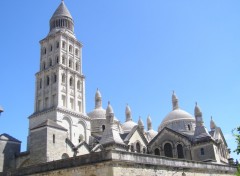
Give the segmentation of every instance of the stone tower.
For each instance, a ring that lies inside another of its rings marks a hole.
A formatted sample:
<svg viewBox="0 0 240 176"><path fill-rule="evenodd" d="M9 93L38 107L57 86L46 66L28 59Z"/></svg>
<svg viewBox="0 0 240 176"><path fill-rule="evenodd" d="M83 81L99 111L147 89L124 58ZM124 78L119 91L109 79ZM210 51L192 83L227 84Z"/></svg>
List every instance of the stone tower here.
<svg viewBox="0 0 240 176"><path fill-rule="evenodd" d="M34 113L29 118L29 130L28 148L31 154L32 147L38 145L38 142L35 138L39 135L46 141L52 140L54 134L54 141L55 145L58 144L56 140L59 132L59 135L65 131L60 128L60 126L66 129L66 138L74 145L78 145L80 141L84 141L88 144L90 133L90 118L86 115L85 108L85 78L82 72L82 44L77 39L74 33L74 22L72 17L63 0L52 16L50 20L50 30L47 36L40 41L41 48L40 57L40 70L36 73L35 98L35 104ZM50 128L48 124L51 124L51 128L59 129L49 136L48 131L50 130L43 130L45 134L40 134L41 132L36 133L36 129L42 128L44 123L46 128ZM43 153L51 153L48 149L43 147ZM49 156L48 158L57 159L59 158ZM34 129L34 139L32 134ZM61 143L65 143L64 139ZM60 142L58 147L61 147ZM66 144L62 146L63 148Z"/></svg>

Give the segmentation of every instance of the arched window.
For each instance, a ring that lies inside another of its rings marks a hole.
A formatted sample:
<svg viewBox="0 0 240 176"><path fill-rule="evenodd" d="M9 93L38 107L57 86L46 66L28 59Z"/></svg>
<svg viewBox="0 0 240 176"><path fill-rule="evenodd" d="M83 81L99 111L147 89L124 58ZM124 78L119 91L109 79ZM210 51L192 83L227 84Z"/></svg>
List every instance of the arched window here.
<svg viewBox="0 0 240 176"><path fill-rule="evenodd" d="M59 62L59 58L60 57L56 56L56 64L60 63Z"/></svg>
<svg viewBox="0 0 240 176"><path fill-rule="evenodd" d="M134 152L134 146L132 144L131 146L130 149L131 147L131 152Z"/></svg>
<svg viewBox="0 0 240 176"><path fill-rule="evenodd" d="M57 40L56 44L56 48L59 48L59 42Z"/></svg>
<svg viewBox="0 0 240 176"><path fill-rule="evenodd" d="M65 41L62 41L62 48L65 49L66 45Z"/></svg>
<svg viewBox="0 0 240 176"><path fill-rule="evenodd" d="M46 69L46 65L44 60L42 67L44 71L45 67Z"/></svg>
<svg viewBox="0 0 240 176"><path fill-rule="evenodd" d="M188 127L189 132L191 129L191 127L189 124L187 125Z"/></svg>
<svg viewBox="0 0 240 176"><path fill-rule="evenodd" d="M105 129L105 125L102 125L102 131L106 130Z"/></svg>
<svg viewBox="0 0 240 176"><path fill-rule="evenodd" d="M72 60L69 60L69 67L72 68Z"/></svg>
<svg viewBox="0 0 240 176"><path fill-rule="evenodd" d="M65 62L65 58L66 57L62 56L62 64L64 64L65 66L66 60Z"/></svg>
<svg viewBox="0 0 240 176"><path fill-rule="evenodd" d="M72 45L69 45L69 52L72 53Z"/></svg>
<svg viewBox="0 0 240 176"><path fill-rule="evenodd" d="M200 151L201 155L204 155L205 154L204 149L205 148L201 148Z"/></svg>
<svg viewBox="0 0 240 176"><path fill-rule="evenodd" d="M177 146L177 150L178 158L184 158L183 148L181 144L178 144Z"/></svg>
<svg viewBox="0 0 240 176"><path fill-rule="evenodd" d="M42 79L40 79L39 82L39 87L41 90L42 86Z"/></svg>
<svg viewBox="0 0 240 176"><path fill-rule="evenodd" d="M50 45L50 51L52 51L52 45Z"/></svg>
<svg viewBox="0 0 240 176"><path fill-rule="evenodd" d="M72 86L73 86L73 78L71 77L69 81L69 85Z"/></svg>
<svg viewBox="0 0 240 176"><path fill-rule="evenodd" d="M49 62L49 66L52 66L52 59L50 57Z"/></svg>
<svg viewBox="0 0 240 176"><path fill-rule="evenodd" d="M77 62L75 66L77 72L78 70L79 72L79 67Z"/></svg>
<svg viewBox="0 0 240 176"><path fill-rule="evenodd" d="M54 83L58 82L57 81L57 76L55 72L54 77Z"/></svg>
<svg viewBox="0 0 240 176"><path fill-rule="evenodd" d="M62 74L62 83L65 83L66 79L65 74Z"/></svg>
<svg viewBox="0 0 240 176"><path fill-rule="evenodd" d="M77 57L79 53L77 47L75 50L75 54Z"/></svg>
<svg viewBox="0 0 240 176"><path fill-rule="evenodd" d="M170 143L166 143L164 146L164 153L166 157L173 157L172 147Z"/></svg>
<svg viewBox="0 0 240 176"><path fill-rule="evenodd" d="M136 150L139 154L141 152L140 147L140 143L138 141L136 144Z"/></svg>
<svg viewBox="0 0 240 176"><path fill-rule="evenodd" d="M155 156L156 155L159 155L160 157L160 151L157 147L154 151Z"/></svg>
<svg viewBox="0 0 240 176"><path fill-rule="evenodd" d="M80 81L78 79L77 84L77 89L80 90Z"/></svg>
<svg viewBox="0 0 240 176"><path fill-rule="evenodd" d="M48 75L46 78L46 85L48 86L50 83L50 79Z"/></svg>

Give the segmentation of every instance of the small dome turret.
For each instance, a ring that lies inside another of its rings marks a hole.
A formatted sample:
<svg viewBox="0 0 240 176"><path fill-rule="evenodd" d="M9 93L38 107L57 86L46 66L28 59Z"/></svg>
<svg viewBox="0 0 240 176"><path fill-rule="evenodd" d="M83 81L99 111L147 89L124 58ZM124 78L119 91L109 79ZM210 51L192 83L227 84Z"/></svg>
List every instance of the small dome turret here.
<svg viewBox="0 0 240 176"><path fill-rule="evenodd" d="M151 115L148 115L147 120L147 124L148 130L151 130L152 128L152 122L150 116Z"/></svg>
<svg viewBox="0 0 240 176"><path fill-rule="evenodd" d="M172 98L172 102L173 110L178 109L179 109L178 100L178 99L174 91L173 90Z"/></svg>
<svg viewBox="0 0 240 176"><path fill-rule="evenodd" d="M141 116L139 116L138 125L142 127L143 126L144 128L143 120L142 122Z"/></svg>
<svg viewBox="0 0 240 176"><path fill-rule="evenodd" d="M197 106L197 102L196 101L195 110L194 108L194 113L195 117L202 117L202 113L198 105Z"/></svg>
<svg viewBox="0 0 240 176"><path fill-rule="evenodd" d="M114 115L114 112L112 107L110 103L110 101L108 101L108 105L106 111L106 116L113 115Z"/></svg>
<svg viewBox="0 0 240 176"><path fill-rule="evenodd" d="M131 110L128 104L127 105L125 110L126 122L128 121L131 121L132 119Z"/></svg>
<svg viewBox="0 0 240 176"><path fill-rule="evenodd" d="M213 120L213 119L211 115L210 127L212 131L216 129L216 125L214 121Z"/></svg>
<svg viewBox="0 0 240 176"><path fill-rule="evenodd" d="M95 94L95 109L103 108L102 107L102 97L100 92L98 88Z"/></svg>

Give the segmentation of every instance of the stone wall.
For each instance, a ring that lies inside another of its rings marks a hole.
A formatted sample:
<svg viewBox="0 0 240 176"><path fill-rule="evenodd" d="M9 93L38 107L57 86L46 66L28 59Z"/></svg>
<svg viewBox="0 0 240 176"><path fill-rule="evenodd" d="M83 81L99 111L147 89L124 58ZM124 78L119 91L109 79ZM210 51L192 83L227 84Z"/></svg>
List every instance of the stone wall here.
<svg viewBox="0 0 240 176"><path fill-rule="evenodd" d="M93 153L63 160L55 161L51 162L23 168L5 173L0 173L0 176L18 176L22 175L39 176L57 176L61 175L68 176L147 176L154 176L158 175L168 176L172 175L177 176L182 176L183 172L188 176L226 176L233 175L236 171L236 167L231 167L227 165L221 165L201 162L173 159L144 154L125 152L115 151L104 151L96 153Z"/></svg>

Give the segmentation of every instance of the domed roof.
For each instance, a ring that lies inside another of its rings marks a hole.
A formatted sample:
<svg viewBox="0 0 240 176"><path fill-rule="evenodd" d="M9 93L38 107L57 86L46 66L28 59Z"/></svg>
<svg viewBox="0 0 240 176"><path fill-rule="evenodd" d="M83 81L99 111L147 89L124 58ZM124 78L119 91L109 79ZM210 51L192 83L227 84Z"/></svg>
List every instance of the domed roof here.
<svg viewBox="0 0 240 176"><path fill-rule="evenodd" d="M125 134L126 133L131 131L133 127L137 125L135 122L131 121L126 121L126 122L122 124L122 128Z"/></svg>
<svg viewBox="0 0 240 176"><path fill-rule="evenodd" d="M163 120L161 124L165 124L169 122L181 120L187 119L185 120L195 120L195 119L192 115L185 111L180 109L179 107L178 109L176 109L170 112Z"/></svg>
<svg viewBox="0 0 240 176"><path fill-rule="evenodd" d="M158 133L159 132L152 130L154 129L151 129L146 132L147 137L149 140L149 141L155 137Z"/></svg>
<svg viewBox="0 0 240 176"><path fill-rule="evenodd" d="M92 118L93 119L106 119L106 110L102 108L97 108L99 109L94 109L92 112L88 113L88 116Z"/></svg>
<svg viewBox="0 0 240 176"><path fill-rule="evenodd" d="M57 9L52 16L52 18L50 19L61 17L67 17L71 19L72 19L72 17L63 0L60 5L59 5Z"/></svg>

